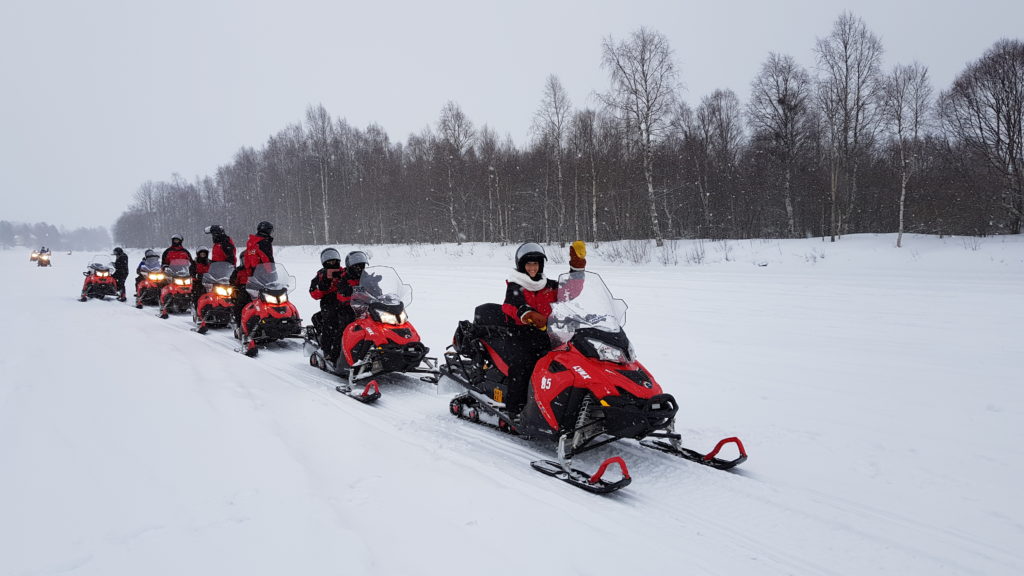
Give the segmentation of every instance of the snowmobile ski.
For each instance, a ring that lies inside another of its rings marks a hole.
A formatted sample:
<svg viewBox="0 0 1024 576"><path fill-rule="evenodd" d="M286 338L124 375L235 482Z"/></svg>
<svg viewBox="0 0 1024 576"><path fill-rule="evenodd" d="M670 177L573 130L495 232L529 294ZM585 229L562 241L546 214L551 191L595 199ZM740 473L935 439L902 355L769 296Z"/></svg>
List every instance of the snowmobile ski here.
<svg viewBox="0 0 1024 576"><path fill-rule="evenodd" d="M607 494L628 486L632 481L625 463L621 457L615 456L604 461L596 472L591 475L581 470L573 468L565 469L558 462L551 460L538 460L531 463L531 467L544 474L558 479L589 492L599 494ZM622 473L622 478L616 481L610 482L601 478L610 464L618 464Z"/></svg>
<svg viewBox="0 0 1024 576"><path fill-rule="evenodd" d="M728 470L744 462L747 458L744 446L738 437L731 437L720 440L713 450L706 454L683 447L677 443L672 443L659 440L645 440L640 442L641 446L661 451L688 460L712 467L721 470ZM722 448L729 443L735 443L740 454L737 458L730 460L721 459L716 456Z"/></svg>
<svg viewBox="0 0 1024 576"><path fill-rule="evenodd" d="M376 380L371 380L366 385L361 392L346 385L340 385L335 388L338 392L344 395L366 404L374 402L381 397L379 386Z"/></svg>

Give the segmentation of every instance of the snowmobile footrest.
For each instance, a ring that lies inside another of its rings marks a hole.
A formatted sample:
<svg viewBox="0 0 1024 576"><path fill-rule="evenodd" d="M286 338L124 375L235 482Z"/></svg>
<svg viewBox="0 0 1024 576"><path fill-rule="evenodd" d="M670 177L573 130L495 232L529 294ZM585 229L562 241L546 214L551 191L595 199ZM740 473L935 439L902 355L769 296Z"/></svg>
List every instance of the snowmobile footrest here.
<svg viewBox="0 0 1024 576"><path fill-rule="evenodd" d="M654 449L721 470L728 470L744 462L748 458L743 445L737 436L720 440L712 451L705 454L683 447L675 448L672 444L662 441L640 441L641 446ZM731 443L735 443L740 453L737 458L730 460L724 460L716 456L724 446Z"/></svg>
<svg viewBox="0 0 1024 576"><path fill-rule="evenodd" d="M363 403L372 403L381 397L379 386L376 380L371 380L361 392L354 391L352 388L345 386L337 386L336 390L341 393Z"/></svg>
<svg viewBox="0 0 1024 576"><path fill-rule="evenodd" d="M558 479L592 493L603 494L614 492L631 484L631 478L621 457L614 457L605 461L596 473L590 475L578 469L571 469L567 473L558 462L550 460L540 460L531 462L531 466L536 470L544 474ZM611 463L618 463L623 475L621 479L611 482L602 479L603 474Z"/></svg>

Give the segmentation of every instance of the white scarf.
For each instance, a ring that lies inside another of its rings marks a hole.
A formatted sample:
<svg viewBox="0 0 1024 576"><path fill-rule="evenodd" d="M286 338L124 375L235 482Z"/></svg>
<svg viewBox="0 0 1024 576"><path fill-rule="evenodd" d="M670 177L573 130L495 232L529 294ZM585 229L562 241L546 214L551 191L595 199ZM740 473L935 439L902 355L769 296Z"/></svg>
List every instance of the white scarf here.
<svg viewBox="0 0 1024 576"><path fill-rule="evenodd" d="M524 273L518 271L518 270L514 270L509 273L507 280L517 284L530 291L537 291L541 290L547 286L547 280L542 274L539 280L534 280Z"/></svg>

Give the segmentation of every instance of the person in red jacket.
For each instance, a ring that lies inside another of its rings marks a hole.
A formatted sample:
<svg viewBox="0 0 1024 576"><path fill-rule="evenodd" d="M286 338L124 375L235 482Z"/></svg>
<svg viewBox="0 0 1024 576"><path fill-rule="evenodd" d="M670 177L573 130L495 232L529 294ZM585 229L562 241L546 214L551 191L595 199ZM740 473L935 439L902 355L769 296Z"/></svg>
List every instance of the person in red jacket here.
<svg viewBox="0 0 1024 576"><path fill-rule="evenodd" d="M209 249L204 246L200 246L197 250L195 259L192 266L190 267L190 271L193 277L192 290L192 295L193 307L197 304L199 298L205 291L203 283L203 275L209 271L211 262L209 255Z"/></svg>
<svg viewBox="0 0 1024 576"><path fill-rule="evenodd" d="M183 247L183 236L180 234L174 234L171 238L171 246L166 249L162 254L161 259L161 266L167 266L172 262L176 260L187 260L191 266L194 261L190 252Z"/></svg>
<svg viewBox="0 0 1024 576"><path fill-rule="evenodd" d="M518 414L525 404L530 377L538 360L552 348L546 332L547 318L551 311L551 304L556 301L558 285L557 281L546 278L543 273L546 255L542 246L533 242L520 245L515 254L515 270L510 273L507 279L506 294L502 309L507 316L511 338L509 345L503 346L502 355L508 366L509 383L506 407L511 415ZM586 261L585 243L576 240L570 247L570 270L576 272L585 271Z"/></svg>
<svg viewBox="0 0 1024 576"><path fill-rule="evenodd" d="M350 252L345 259L345 268L341 267L340 253L335 248L327 248L321 252L321 260L323 267L311 281L309 291L312 298L319 301L321 310L312 316L312 322L319 335L319 343L324 352L325 359L334 367L341 353L341 338L345 328L355 319L355 313L351 306L351 298L354 287L359 285L362 272L368 262L366 254L360 251Z"/></svg>
<svg viewBox="0 0 1024 576"><path fill-rule="evenodd" d="M236 248L234 242L226 233L224 229L221 225L214 224L209 226L205 229L205 233L212 235L213 244L210 259L211 262L229 262L234 266L236 262Z"/></svg>
<svg viewBox="0 0 1024 576"><path fill-rule="evenodd" d="M272 244L273 240L272 234L274 229L273 225L267 221L260 221L257 226L257 234L250 235L246 244L246 248L240 257L239 266L235 272L236 298L234 312L234 320L236 324L240 321L242 310L252 299L244 288L249 278L257 266L264 263L274 263L273 248Z"/></svg>

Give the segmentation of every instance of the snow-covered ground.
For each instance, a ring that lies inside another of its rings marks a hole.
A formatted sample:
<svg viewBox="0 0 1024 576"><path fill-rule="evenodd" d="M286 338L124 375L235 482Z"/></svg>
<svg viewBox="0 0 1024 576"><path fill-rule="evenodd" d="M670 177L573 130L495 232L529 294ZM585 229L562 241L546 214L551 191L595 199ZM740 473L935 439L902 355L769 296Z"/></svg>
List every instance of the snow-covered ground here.
<svg viewBox="0 0 1024 576"><path fill-rule="evenodd" d="M635 480L611 496L594 496L531 470L529 460L552 457L551 447L514 438L453 418L446 408L457 387L398 377L382 382L383 397L374 405L361 405L334 392L335 379L309 366L298 342L263 350L255 360L233 352L236 343L225 329L202 336L190 331L191 317L160 318L116 301L77 303L83 268L93 254L55 254L52 269L35 268L24 249L0 252L7 279L0 288L6 322L0 345L0 575L366 574L773 574L1014 575L1024 573L1024 501L1018 490L1024 471L1024 332L1024 237L966 239L911 236L896 250L893 236L850 236L835 244L814 240L682 242L665 253L631 242L591 247L589 268L630 305L626 327L641 360L681 405L678 426L688 446L707 451L722 437L739 435L751 458L733 473L717 471L624 442L578 458L584 468L614 454L623 455ZM513 246L369 246L373 263L392 265L415 290L409 317L438 356L475 304L502 299ZM318 247L284 247L276 256L299 281L293 298L306 319L317 309L305 290L318 265ZM551 246L548 273L567 267L558 247ZM130 252L133 270L142 252Z"/></svg>

